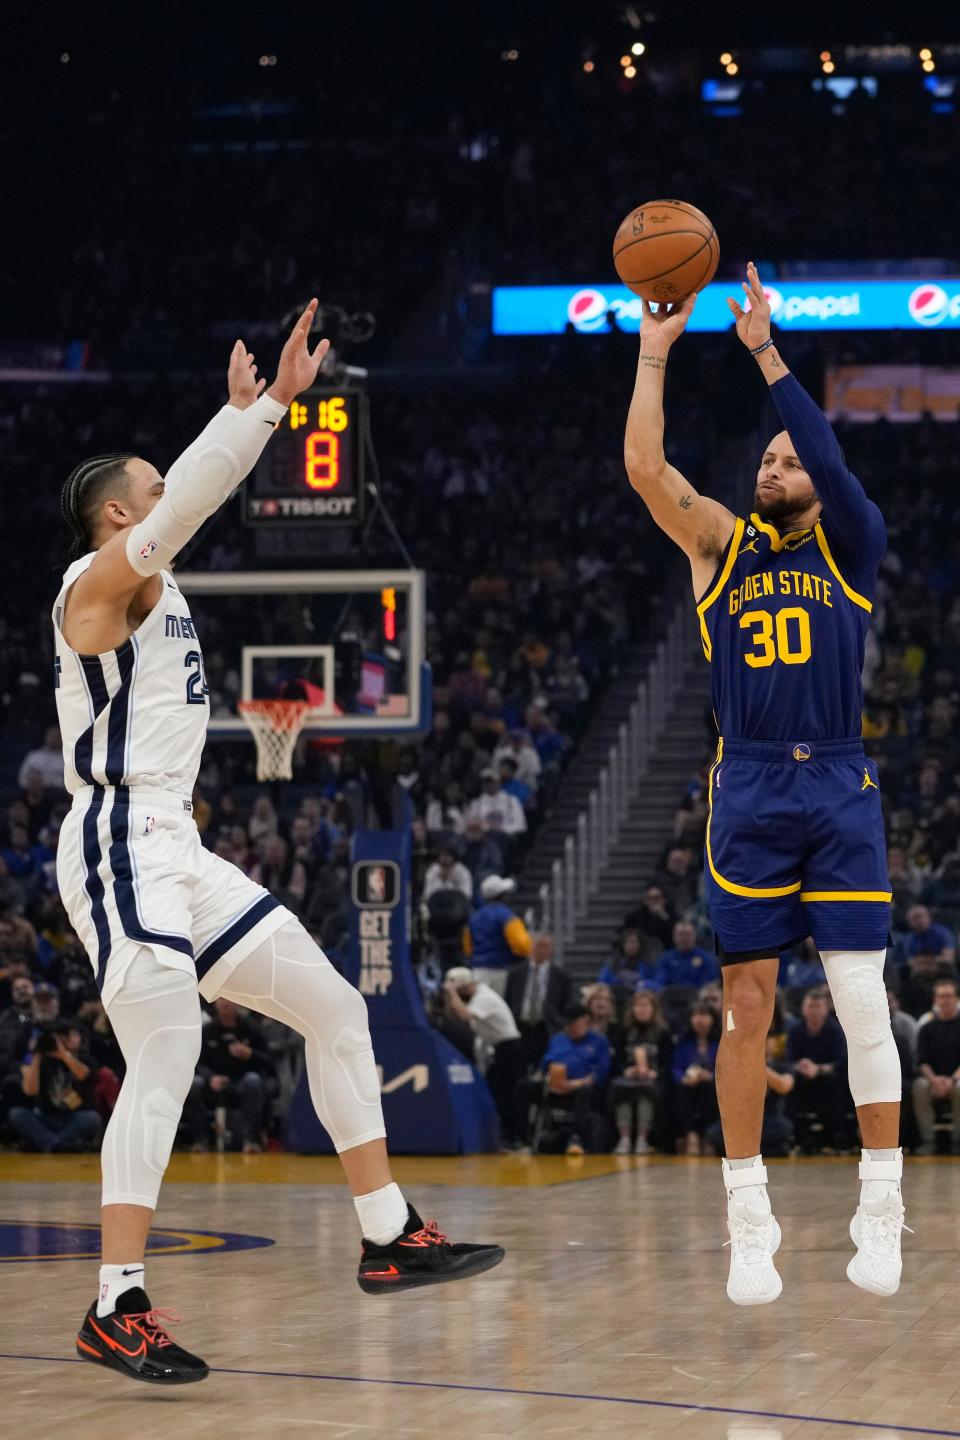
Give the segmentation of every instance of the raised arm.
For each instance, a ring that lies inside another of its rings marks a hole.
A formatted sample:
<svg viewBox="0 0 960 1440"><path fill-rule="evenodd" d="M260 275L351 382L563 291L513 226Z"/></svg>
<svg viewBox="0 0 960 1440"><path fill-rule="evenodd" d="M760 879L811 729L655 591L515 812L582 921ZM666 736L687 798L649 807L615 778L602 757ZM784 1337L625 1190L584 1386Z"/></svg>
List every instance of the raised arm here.
<svg viewBox="0 0 960 1440"><path fill-rule="evenodd" d="M754 262L749 262L743 290L751 308L745 311L735 299L727 302L735 319L738 336L753 356L768 386L783 427L789 434L798 459L810 478L823 507L823 518L837 563L868 569L875 567L886 550L886 529L880 510L867 496L859 480L851 472L829 421L787 366L770 334L771 312Z"/></svg>
<svg viewBox="0 0 960 1440"><path fill-rule="evenodd" d="M697 492L687 479L666 460L663 447L664 427L663 397L666 365L671 346L678 339L692 313L696 297L692 295L676 306L660 306L656 312L644 300L640 350L636 380L627 420L625 439L625 464L631 486L641 495L657 525L678 544L690 560L694 593L698 596L706 589L735 527L735 518L725 506Z"/></svg>
<svg viewBox="0 0 960 1440"><path fill-rule="evenodd" d="M263 395L252 360L240 341L233 350L228 374L229 400L162 478L148 463L137 458L128 461L115 499L105 494L99 523L114 527L115 532L99 545L95 559L72 586L62 624L67 641L81 653L101 653L122 643L160 596L159 571L168 565L202 525L225 502L257 462L276 425L296 395L312 384L330 343L323 339L311 354L307 342L317 303L314 299L300 317L281 353L276 380Z"/></svg>

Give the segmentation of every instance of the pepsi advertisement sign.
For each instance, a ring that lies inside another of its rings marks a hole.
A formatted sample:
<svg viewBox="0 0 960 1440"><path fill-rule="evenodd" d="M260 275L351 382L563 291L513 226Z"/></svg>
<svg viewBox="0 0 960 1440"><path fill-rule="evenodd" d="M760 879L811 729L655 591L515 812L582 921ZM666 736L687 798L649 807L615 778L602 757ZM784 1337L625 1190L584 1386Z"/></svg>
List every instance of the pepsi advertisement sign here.
<svg viewBox="0 0 960 1440"><path fill-rule="evenodd" d="M765 284L774 323L783 330L864 330L960 328L960 281L847 280ZM492 328L495 335L561 334L569 327L582 334L609 332L608 313L613 313L621 329L638 328L642 317L641 300L623 285L599 286L536 286L494 287L492 298ZM709 284L698 296L696 307L686 329L691 332L719 332L732 328L733 320L725 300L728 295L742 299L736 282Z"/></svg>

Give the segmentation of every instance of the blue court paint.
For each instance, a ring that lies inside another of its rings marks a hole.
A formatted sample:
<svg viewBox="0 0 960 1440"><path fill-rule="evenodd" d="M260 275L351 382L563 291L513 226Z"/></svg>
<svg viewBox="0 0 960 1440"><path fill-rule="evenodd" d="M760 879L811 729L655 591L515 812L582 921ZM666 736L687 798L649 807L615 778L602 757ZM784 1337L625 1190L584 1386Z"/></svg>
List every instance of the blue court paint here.
<svg viewBox="0 0 960 1440"><path fill-rule="evenodd" d="M61 1224L54 1222L30 1222L0 1221L0 1264L42 1261L98 1260L100 1253L100 1228L98 1224ZM210 1232L194 1230L156 1229L148 1236L147 1253L152 1257L167 1254L203 1254L254 1249L274 1245L272 1238L232 1232Z"/></svg>
<svg viewBox="0 0 960 1440"><path fill-rule="evenodd" d="M914 1435L944 1437L948 1440L960 1440L960 1431L837 1418L824 1415L813 1415L698 1404L694 1401L668 1401L584 1393L436 1382L325 1374L310 1372L284 1372L222 1367L213 1367L210 1373L263 1378L284 1378L361 1385L455 1391L468 1393L516 1396L523 1399L536 1398L562 1399L732 1416L742 1418L783 1420L883 1432L887 1435ZM6 1353L0 1351L0 1360L85 1364L80 1358Z"/></svg>

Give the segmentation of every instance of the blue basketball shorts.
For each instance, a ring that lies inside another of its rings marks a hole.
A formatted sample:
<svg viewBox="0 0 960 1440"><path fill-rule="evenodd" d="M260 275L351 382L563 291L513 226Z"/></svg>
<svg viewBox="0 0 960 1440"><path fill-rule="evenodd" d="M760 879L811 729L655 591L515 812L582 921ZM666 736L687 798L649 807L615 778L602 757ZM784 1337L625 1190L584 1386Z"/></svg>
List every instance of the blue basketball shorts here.
<svg viewBox="0 0 960 1440"><path fill-rule="evenodd" d="M771 956L811 935L819 950L883 950L888 940L891 895L877 770L858 740L819 742L752 742L721 739L710 779L709 817L706 835L705 882L711 920L722 951L733 961L765 953Z"/></svg>

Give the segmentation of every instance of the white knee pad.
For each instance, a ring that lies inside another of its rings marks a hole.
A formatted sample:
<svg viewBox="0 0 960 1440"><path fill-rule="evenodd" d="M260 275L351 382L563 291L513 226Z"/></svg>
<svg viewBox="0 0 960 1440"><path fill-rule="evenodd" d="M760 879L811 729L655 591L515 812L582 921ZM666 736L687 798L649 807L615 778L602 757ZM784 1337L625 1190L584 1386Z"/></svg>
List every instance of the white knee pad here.
<svg viewBox="0 0 960 1440"><path fill-rule="evenodd" d="M334 1039L331 1052L343 1069L349 1084L358 1102L367 1105L380 1104L380 1084L369 1030L365 1025L362 1031L345 1026ZM355 993L363 1005L362 997Z"/></svg>
<svg viewBox="0 0 960 1440"><path fill-rule="evenodd" d="M281 1021L304 1036L306 1068L312 1101L338 1152L385 1136L379 1080L369 1029L367 1007L362 995L337 972L297 920L290 920L237 966L219 993L242 1004Z"/></svg>
<svg viewBox="0 0 960 1440"><path fill-rule="evenodd" d="M117 1104L105 1134L101 1152L104 1204L132 1204L154 1209L177 1131L183 1105L199 1060L201 1040L200 1004L195 977L161 966L148 951L131 963L124 984L110 1005L109 1016L127 1067Z"/></svg>
<svg viewBox="0 0 960 1440"><path fill-rule="evenodd" d="M865 952L823 952L822 957L837 1016L846 1036L848 1051L848 1076L851 1093L856 1105L901 1101L902 1086L900 1060L891 1028L889 1009L883 975L885 952Z"/></svg>
<svg viewBox="0 0 960 1440"><path fill-rule="evenodd" d="M159 1087L147 1095L142 1102L141 1113L143 1128L143 1150L144 1162L150 1170L162 1177L170 1158L182 1111L183 1101L177 1102L165 1088Z"/></svg>

